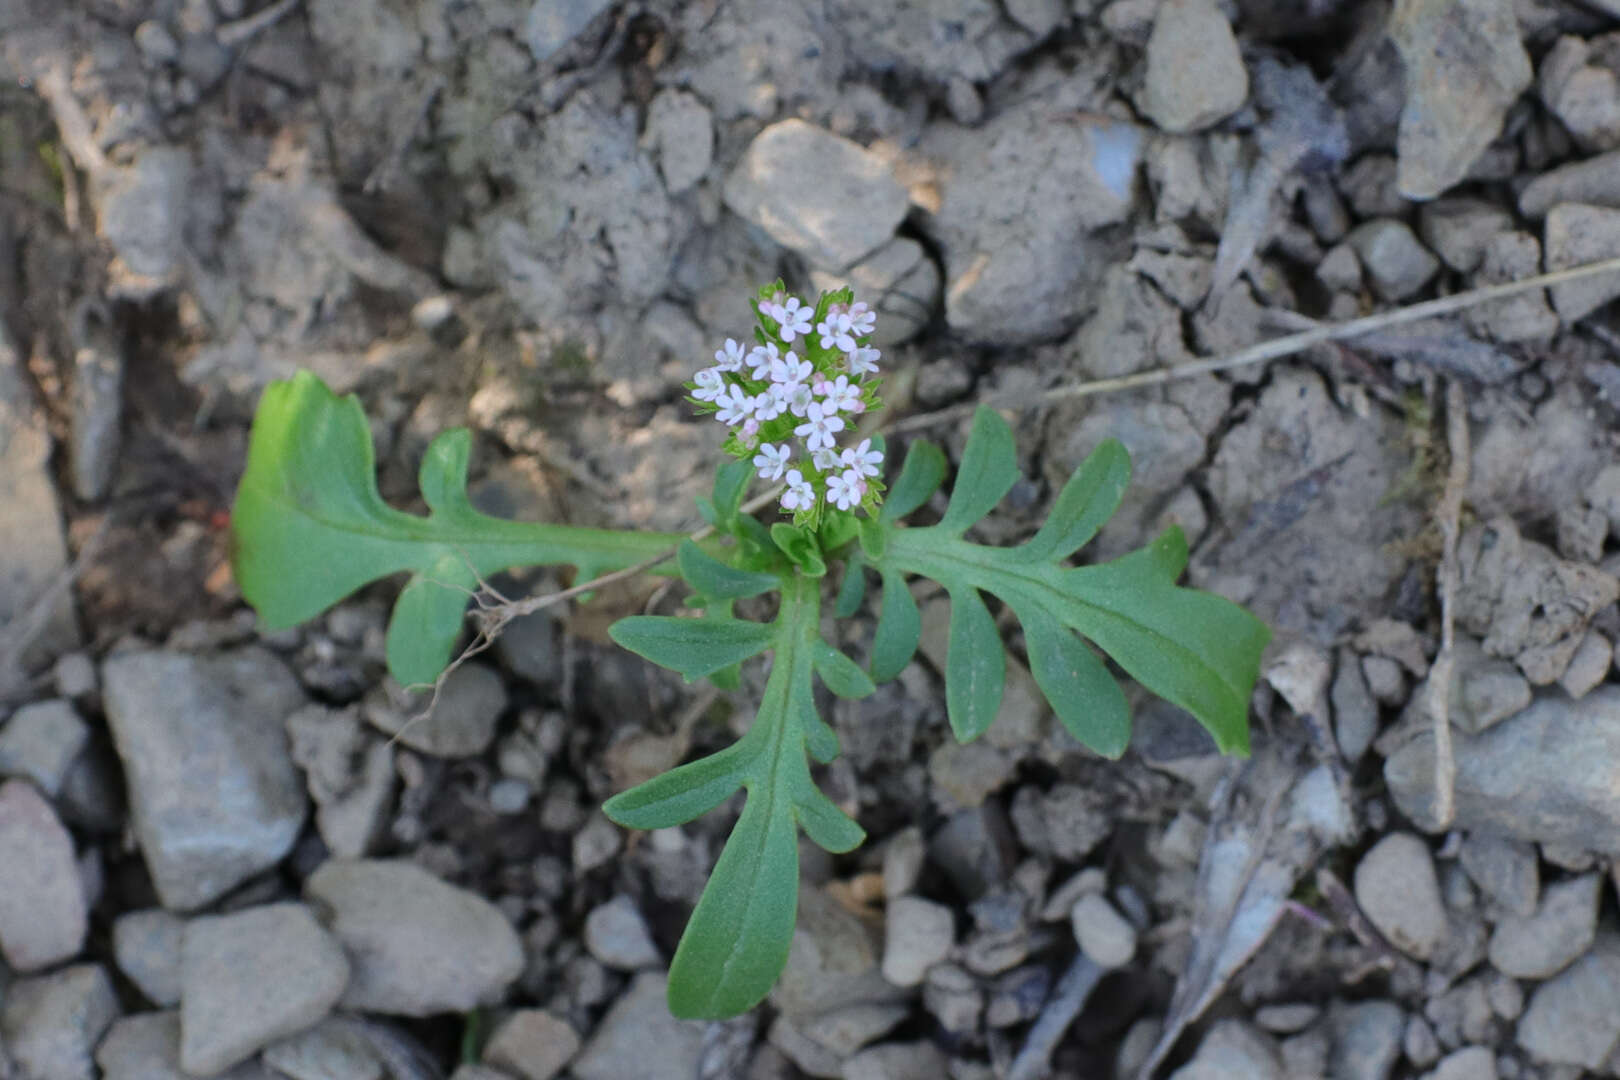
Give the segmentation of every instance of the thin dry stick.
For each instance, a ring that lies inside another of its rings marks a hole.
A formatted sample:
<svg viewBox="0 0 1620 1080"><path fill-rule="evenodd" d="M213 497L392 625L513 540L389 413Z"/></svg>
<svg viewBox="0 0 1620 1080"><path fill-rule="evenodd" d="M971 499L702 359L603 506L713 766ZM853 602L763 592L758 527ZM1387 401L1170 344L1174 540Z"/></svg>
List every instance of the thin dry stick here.
<svg viewBox="0 0 1620 1080"><path fill-rule="evenodd" d="M1503 284L1488 286L1429 301L1336 324L1330 324L1268 341L1220 357L1120 377L1052 388L1043 391L989 396L981 401L906 418L888 425L888 432L904 433L971 416L980 405L1002 408L1033 407L1100 394L1162 384L1187 377L1237 368L1291 355L1326 342L1352 338L1386 328L1455 313L1485 303L1605 273L1620 272L1620 258L1612 258Z"/></svg>
<svg viewBox="0 0 1620 1080"><path fill-rule="evenodd" d="M1433 727L1434 746L1435 828L1448 828L1454 817L1455 768L1449 719L1449 701L1454 663L1455 594L1459 586L1457 548L1461 509L1469 474L1470 440L1466 400L1461 384L1454 379L1447 381L1446 398L1447 437L1450 460L1446 482L1435 513L1442 534L1443 550L1437 577L1441 604L1441 648L1429 675L1428 705Z"/></svg>

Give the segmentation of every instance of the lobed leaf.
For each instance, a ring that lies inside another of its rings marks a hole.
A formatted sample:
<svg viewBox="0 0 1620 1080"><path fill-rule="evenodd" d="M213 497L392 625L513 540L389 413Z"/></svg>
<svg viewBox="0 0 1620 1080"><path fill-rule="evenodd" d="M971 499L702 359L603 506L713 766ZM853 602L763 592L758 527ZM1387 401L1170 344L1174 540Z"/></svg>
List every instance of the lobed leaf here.
<svg viewBox="0 0 1620 1080"><path fill-rule="evenodd" d="M973 426L960 463L946 513L939 527L945 532L959 535L982 518L999 503L1019 477L1014 437L1009 425L998 413L987 407L980 407L975 414Z"/></svg>
<svg viewBox="0 0 1620 1080"><path fill-rule="evenodd" d="M882 574L881 609L873 641L871 662L872 678L878 683L897 677L911 660L920 642L921 622L918 606L901 573L891 570Z"/></svg>
<svg viewBox="0 0 1620 1080"><path fill-rule="evenodd" d="M974 740L987 730L999 710L1005 683L1005 657L1003 645L994 621L976 589L958 584L954 588L948 583L951 609L946 684L948 718L957 739L964 743Z"/></svg>
<svg viewBox="0 0 1620 1080"><path fill-rule="evenodd" d="M422 492L432 512L426 517L400 512L384 503L376 487L370 429L357 397L338 397L312 373L302 371L290 380L275 382L265 389L254 419L245 468L232 511L232 570L238 585L267 628L280 629L308 620L367 584L404 571L414 576L388 628L389 671L404 685L433 682L448 663L471 589L495 573L517 566L572 564L585 576L642 562L675 545L680 536L506 521L478 513L466 498L466 475L471 436L464 430L445 431L429 447L419 472Z"/></svg>
<svg viewBox="0 0 1620 1080"><path fill-rule="evenodd" d="M738 569L708 554L689 539L682 542L677 551L677 565L681 575L701 596L713 599L734 600L756 596L780 587L782 578L776 574Z"/></svg>
<svg viewBox="0 0 1620 1080"><path fill-rule="evenodd" d="M843 652L824 642L816 642L812 653L815 670L829 690L837 696L848 699L864 698L875 690L874 680Z"/></svg>
<svg viewBox="0 0 1620 1080"><path fill-rule="evenodd" d="M1109 439L1098 445L1069 479L1054 502L1048 517L1034 537L1015 551L1031 562L1062 560L1085 546L1118 509L1131 476L1131 464L1128 452L1118 440Z"/></svg>
<svg viewBox="0 0 1620 1080"><path fill-rule="evenodd" d="M880 522L896 522L924 504L942 484L947 470L947 463L944 453L935 444L919 441L911 445L899 476L887 494L879 516Z"/></svg>
<svg viewBox="0 0 1620 1080"><path fill-rule="evenodd" d="M1130 711L1123 691L1100 658L1073 633L1037 607L1014 607L1025 633L1026 648L1031 674L1065 729L1082 744L1102 756L1117 760L1128 747L1131 733Z"/></svg>
<svg viewBox="0 0 1620 1080"><path fill-rule="evenodd" d="M678 672L688 681L703 677L759 654L772 644L776 632L771 625L730 618L691 618L660 616L630 616L617 621L609 627L609 635L616 643L654 663Z"/></svg>
<svg viewBox="0 0 1620 1080"><path fill-rule="evenodd" d="M650 779L609 799L602 807L609 819L625 827L646 830L670 827L686 823L716 808L742 786L748 766L759 747L740 741L725 749Z"/></svg>

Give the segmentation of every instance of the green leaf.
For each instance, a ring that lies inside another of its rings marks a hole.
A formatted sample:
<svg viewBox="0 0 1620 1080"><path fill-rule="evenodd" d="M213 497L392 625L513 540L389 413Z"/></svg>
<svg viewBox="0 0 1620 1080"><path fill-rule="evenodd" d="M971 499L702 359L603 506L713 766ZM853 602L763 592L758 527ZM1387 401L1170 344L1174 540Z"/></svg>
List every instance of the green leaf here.
<svg viewBox="0 0 1620 1080"><path fill-rule="evenodd" d="M706 676L758 654L770 646L777 633L772 625L728 618L688 618L661 616L628 616L609 626L609 635L617 644L659 665L678 672L689 681Z"/></svg>
<svg viewBox="0 0 1620 1080"><path fill-rule="evenodd" d="M754 474L754 468L749 460L744 459L724 464L717 469L712 498L712 502L720 527L728 531L733 531L748 486Z"/></svg>
<svg viewBox="0 0 1620 1080"><path fill-rule="evenodd" d="M465 431L445 432L430 446L419 473L424 496L433 513L426 517L403 513L384 504L376 488L370 429L357 398L335 396L315 375L305 372L266 387L254 420L245 469L232 512L232 567L237 583L268 629L281 629L309 619L367 584L406 571L424 582L409 593L405 612L391 620L388 653L408 666L392 672L402 684L431 682L445 666L460 626L449 626L450 600L433 581L471 586L500 571L519 566L573 564L583 578L645 561L674 546L681 536L505 521L478 513L467 500L465 486L470 437Z"/></svg>
<svg viewBox="0 0 1620 1080"><path fill-rule="evenodd" d="M1066 558L1089 542L1118 509L1131 476L1131 463L1128 453L1120 442L1110 439L1098 445L1069 479L1055 501L1047 519L1033 538L1015 551L1029 561L1052 561Z"/></svg>
<svg viewBox="0 0 1620 1080"><path fill-rule="evenodd" d="M1076 635L1037 608L1014 608L1024 629L1031 674L1066 730L1086 747L1107 758L1118 759L1128 746L1131 732L1130 713L1124 693L1103 662Z"/></svg>
<svg viewBox="0 0 1620 1080"><path fill-rule="evenodd" d="M458 557L447 554L437 565L424 573L413 575L396 601L385 638L385 653L388 669L404 687L431 686L445 667L463 628L463 615L478 580Z"/></svg>
<svg viewBox="0 0 1620 1080"><path fill-rule="evenodd" d="M876 559L881 558L886 548L889 529L882 521L870 518L860 518L858 527L861 550Z"/></svg>
<svg viewBox="0 0 1620 1080"><path fill-rule="evenodd" d="M891 569L882 574L882 605L873 642L871 662L872 678L877 682L884 682L894 678L910 663L920 641L921 623L919 609L903 575Z"/></svg>
<svg viewBox="0 0 1620 1080"><path fill-rule="evenodd" d="M828 644L818 641L812 654L815 668L824 683L831 692L840 697L854 699L867 696L876 689L871 677L843 652Z"/></svg>
<svg viewBox="0 0 1620 1080"><path fill-rule="evenodd" d="M946 689L948 718L956 738L965 743L974 740L987 730L999 709L1005 683L1005 652L995 622L975 588L958 586L950 589L951 610L946 678Z"/></svg>
<svg viewBox="0 0 1620 1080"><path fill-rule="evenodd" d="M808 795L794 802L799 824L814 843L826 850L835 854L851 851L865 840L865 831L819 790L812 788Z"/></svg>
<svg viewBox="0 0 1620 1080"><path fill-rule="evenodd" d="M826 563L818 543L806 530L784 522L778 522L771 526L770 535L777 548L806 575L816 579L826 574Z"/></svg>
<svg viewBox="0 0 1620 1080"><path fill-rule="evenodd" d="M681 575L700 595L715 599L735 600L755 596L780 587L782 581L778 575L737 569L709 555L689 539L682 542L677 552L677 564Z"/></svg>
<svg viewBox="0 0 1620 1080"><path fill-rule="evenodd" d="M959 535L995 507L1019 478L1015 441L1009 425L997 412L987 407L980 407L975 414L973 427L964 451L945 516L939 526L943 531Z"/></svg>
<svg viewBox="0 0 1620 1080"><path fill-rule="evenodd" d="M611 798L603 806L604 814L623 827L649 830L684 824L716 808L742 786L748 766L759 747L739 741L725 749L657 776Z"/></svg>
<svg viewBox="0 0 1620 1080"><path fill-rule="evenodd" d="M834 615L838 618L850 618L859 610L864 599L866 590L865 561L861 552L857 550L851 554L845 562L844 574L835 603Z"/></svg>
<svg viewBox="0 0 1620 1080"><path fill-rule="evenodd" d="M794 812L784 792L752 790L744 810L727 843L681 939L671 965L667 996L671 1013L681 1019L720 1019L744 1013L765 997L785 966L795 924L799 869Z"/></svg>
<svg viewBox="0 0 1620 1080"><path fill-rule="evenodd" d="M924 441L918 441L911 444L899 476L885 497L879 516L882 522L896 522L921 506L939 489L946 475L947 463L944 453L937 445Z"/></svg>

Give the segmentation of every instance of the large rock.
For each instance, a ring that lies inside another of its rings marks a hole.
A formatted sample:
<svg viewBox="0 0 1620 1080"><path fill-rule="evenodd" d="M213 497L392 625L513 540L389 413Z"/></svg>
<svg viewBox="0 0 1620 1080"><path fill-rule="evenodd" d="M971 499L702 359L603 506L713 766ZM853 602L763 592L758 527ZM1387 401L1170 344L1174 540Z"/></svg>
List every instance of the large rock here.
<svg viewBox="0 0 1620 1080"><path fill-rule="evenodd" d="M1539 1062L1599 1069L1620 1041L1620 941L1610 934L1601 939L1591 952L1554 978L1538 986L1518 1024L1516 1038L1519 1046Z"/></svg>
<svg viewBox="0 0 1620 1080"><path fill-rule="evenodd" d="M34 609L63 579L68 559L56 489L48 467L52 446L45 422L22 375L20 356L0 326L0 550L6 553L0 568L0 627L19 628L35 615ZM78 645L79 631L70 590L62 589L38 613L42 616L19 660L28 669ZM0 686L17 673L0 671Z"/></svg>
<svg viewBox="0 0 1620 1080"><path fill-rule="evenodd" d="M1093 287L1105 264L1093 232L1127 219L1133 203L1144 140L1139 128L1110 119L1027 108L1011 112L982 128L970 130L947 124L934 125L921 149L942 165L943 199L929 226L944 252L946 320L954 332L976 343L1014 345L1055 337L1076 323L1091 305Z"/></svg>
<svg viewBox="0 0 1620 1080"><path fill-rule="evenodd" d="M1500 972L1518 978L1545 979L1555 974L1588 950L1596 934L1599 902L1603 876L1595 872L1550 886L1543 893L1539 908L1530 916L1509 916L1499 921L1490 939L1488 956L1492 965Z"/></svg>
<svg viewBox="0 0 1620 1080"><path fill-rule="evenodd" d="M705 1024L672 1018L666 1002L667 977L662 974L649 972L638 975L626 993L613 1004L569 1069L578 1080L619 1080L633 1076L643 1080L686 1080L695 1074L703 1052Z"/></svg>
<svg viewBox="0 0 1620 1080"><path fill-rule="evenodd" d="M75 956L83 945L88 928L87 908L71 836L51 807L28 782L13 780L0 785L0 896L0 952L11 967L21 972L36 971Z"/></svg>
<svg viewBox="0 0 1620 1080"><path fill-rule="evenodd" d="M120 1012L113 982L102 967L88 964L60 969L49 974L18 980L7 989L0 1013L0 1042L27 1080L95 1080L96 1072L92 1059L93 1048Z"/></svg>
<svg viewBox="0 0 1620 1080"><path fill-rule="evenodd" d="M778 242L821 267L834 270L846 268L888 241L905 215L908 204L906 192L895 179L888 163L853 142L798 119L775 123L757 135L724 185L725 203L740 216L762 228Z"/></svg>
<svg viewBox="0 0 1620 1080"><path fill-rule="evenodd" d="M1205 129L1237 111L1248 97L1249 79L1232 28L1213 0L1166 0L1159 8L1147 46L1145 82L1139 101L1144 113L1163 131L1182 134Z"/></svg>
<svg viewBox="0 0 1620 1080"><path fill-rule="evenodd" d="M502 913L480 896L448 884L410 862L378 860L328 860L305 882L306 899L327 913L329 927L348 953L353 972L342 1003L346 1008L408 1016L425 1016L443 1012L464 1012L495 1001L522 970L524 959L522 944Z"/></svg>
<svg viewBox="0 0 1620 1080"><path fill-rule="evenodd" d="M282 859L296 839L308 809L303 785L289 755L282 720L306 701L298 681L281 661L263 649L252 647L210 658L163 651L123 653L110 658L102 667L106 715L127 777L134 829L158 895L166 907L182 911L201 907Z"/></svg>
<svg viewBox="0 0 1620 1080"><path fill-rule="evenodd" d="M246 1059L270 1043L314 1025L336 1004L349 980L349 965L340 946L317 922L307 907L299 903L278 903L226 915L194 918L184 932L181 969L181 1063L187 1073L212 1076Z"/></svg>
<svg viewBox="0 0 1620 1080"><path fill-rule="evenodd" d="M1512 0L1398 0L1389 29L1405 67L1407 100L1401 115L1397 142L1399 190L1408 198L1431 199L1464 179L1472 165L1501 132L1506 112L1532 81L1530 61L1523 47Z"/></svg>
<svg viewBox="0 0 1620 1080"><path fill-rule="evenodd" d="M1494 832L1522 840L1620 855L1620 686L1605 686L1575 704L1559 693L1539 699L1528 709L1477 736L1454 733L1456 828ZM1399 810L1422 828L1435 831L1442 826L1434 819L1433 758L1432 736L1421 733L1392 754L1385 763L1384 776Z"/></svg>

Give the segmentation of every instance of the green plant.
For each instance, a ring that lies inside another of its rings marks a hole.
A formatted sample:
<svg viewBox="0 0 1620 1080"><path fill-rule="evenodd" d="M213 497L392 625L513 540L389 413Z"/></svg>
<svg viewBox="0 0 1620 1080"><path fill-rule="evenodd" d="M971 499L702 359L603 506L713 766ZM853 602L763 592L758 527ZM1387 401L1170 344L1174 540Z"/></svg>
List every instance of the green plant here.
<svg viewBox="0 0 1620 1080"><path fill-rule="evenodd" d="M737 687L741 664L769 652L769 673L753 725L735 744L612 797L603 809L622 826L648 829L682 825L745 791L743 810L677 949L670 972L669 1005L681 1017L724 1017L750 1009L766 995L785 964L796 916L799 829L828 851L847 852L862 842L865 833L818 789L810 769L837 756L839 740L816 710L815 679L836 696L861 697L901 672L917 649L922 623L907 580L917 576L941 583L951 599L945 684L949 722L960 741L984 734L1002 698L1007 654L984 594L999 598L1021 625L1030 672L1067 732L1101 755L1119 757L1131 734L1127 699L1093 644L1145 687L1196 715L1224 752L1247 752L1247 703L1269 632L1259 620L1224 598L1175 585L1187 561L1186 541L1175 527L1138 552L1098 565L1068 565L1116 510L1129 480L1130 458L1114 440L1100 444L1066 483L1034 537L1010 549L975 544L965 533L993 509L1019 477L1012 430L995 411L979 409L939 522L915 527L903 524L943 485L949 466L939 447L916 441L888 492L877 479L886 449L876 438L837 449L846 421L880 406L871 313L845 290L803 306L776 284L760 291L754 349L730 341L689 385L694 405L732 428L711 496L698 504L712 531L701 543L678 535L514 523L484 516L470 507L465 488L470 435L451 430L432 443L420 470L426 518L391 509L377 495L368 425L355 398L339 399L307 372L268 388L259 409L233 517L236 580L268 625L281 628L308 619L364 584L404 570L411 575L394 609L387 636L388 667L402 683L431 683L449 664L469 596L484 576L518 565L573 564L581 578L661 559L655 571L678 574L690 588L690 615L624 617L609 632L621 646L686 677ZM856 615L870 577L881 583L879 614L865 668L822 637L825 578L842 564L834 616ZM791 519L766 523L742 505L754 475L786 481L779 503ZM737 617L738 601L765 612L776 599L770 620Z"/></svg>

